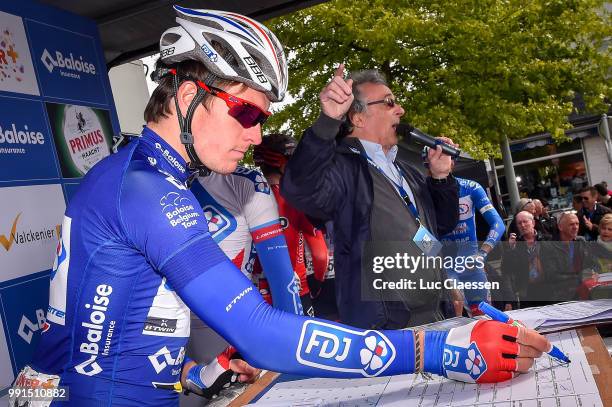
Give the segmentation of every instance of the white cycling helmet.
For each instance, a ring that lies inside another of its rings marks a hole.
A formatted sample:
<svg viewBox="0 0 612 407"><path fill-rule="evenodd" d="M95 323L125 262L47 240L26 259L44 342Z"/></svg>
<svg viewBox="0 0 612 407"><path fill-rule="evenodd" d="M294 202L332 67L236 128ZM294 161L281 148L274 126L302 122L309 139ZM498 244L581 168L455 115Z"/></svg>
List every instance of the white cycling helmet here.
<svg viewBox="0 0 612 407"><path fill-rule="evenodd" d="M198 10L175 6L174 8L178 15L176 19L179 26L170 28L163 33L160 40L160 51L161 59L166 65L188 60L196 60L201 62L214 74L220 78L240 82L256 90L264 92L270 101L277 102L283 99L286 91L288 78L287 65L283 49L276 36L263 25L245 16L229 12L210 10Z"/></svg>

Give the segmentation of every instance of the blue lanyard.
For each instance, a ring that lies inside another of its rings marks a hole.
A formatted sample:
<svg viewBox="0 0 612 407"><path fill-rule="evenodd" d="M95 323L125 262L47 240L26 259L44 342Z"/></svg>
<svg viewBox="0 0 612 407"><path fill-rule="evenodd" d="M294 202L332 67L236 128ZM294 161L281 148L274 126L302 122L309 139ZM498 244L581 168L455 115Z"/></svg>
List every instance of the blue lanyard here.
<svg viewBox="0 0 612 407"><path fill-rule="evenodd" d="M419 216L418 211L413 203L410 198L407 192L402 185L397 183L391 178L381 169L379 165L374 162L365 152L361 151L360 150L360 154L366 159L369 164L377 170L389 181L393 184L398 191L403 201L417 221L420 225L420 220ZM402 169L395 163L393 163L402 178L405 179L404 173Z"/></svg>

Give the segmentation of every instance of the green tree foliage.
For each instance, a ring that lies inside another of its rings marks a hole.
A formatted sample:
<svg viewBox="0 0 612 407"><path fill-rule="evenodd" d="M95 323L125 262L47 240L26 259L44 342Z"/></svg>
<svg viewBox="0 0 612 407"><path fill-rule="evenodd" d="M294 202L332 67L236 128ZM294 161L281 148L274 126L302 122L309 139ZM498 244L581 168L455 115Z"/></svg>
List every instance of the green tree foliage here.
<svg viewBox="0 0 612 407"><path fill-rule="evenodd" d="M605 11L604 1L586 0L451 0L442 2L426 0L335 0L269 21L268 26L277 34L289 56L289 91L294 100L280 108L270 119L267 131L288 129L297 136L316 119L319 113L318 95L339 62L345 62L348 70L376 68L385 73L397 98L406 109L405 120L432 134L445 134L460 142L473 156L481 158L499 154L499 141L504 134L513 139L545 130L560 140L569 126L567 117L574 109L572 101L577 93L582 94L589 113L604 113L610 94L610 53L605 44L611 35L610 13Z"/></svg>

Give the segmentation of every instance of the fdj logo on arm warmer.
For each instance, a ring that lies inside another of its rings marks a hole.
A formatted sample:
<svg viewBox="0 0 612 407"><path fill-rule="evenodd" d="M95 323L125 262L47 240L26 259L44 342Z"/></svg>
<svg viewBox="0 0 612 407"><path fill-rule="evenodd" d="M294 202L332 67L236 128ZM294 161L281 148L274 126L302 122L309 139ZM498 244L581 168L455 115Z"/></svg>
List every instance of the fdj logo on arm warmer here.
<svg viewBox="0 0 612 407"><path fill-rule="evenodd" d="M358 331L336 326L322 322L309 320L304 323L296 355L298 362L304 365L332 371L361 373L364 377L378 376L387 369L395 358L396 351L390 340L380 332L371 330L365 331Z"/></svg>

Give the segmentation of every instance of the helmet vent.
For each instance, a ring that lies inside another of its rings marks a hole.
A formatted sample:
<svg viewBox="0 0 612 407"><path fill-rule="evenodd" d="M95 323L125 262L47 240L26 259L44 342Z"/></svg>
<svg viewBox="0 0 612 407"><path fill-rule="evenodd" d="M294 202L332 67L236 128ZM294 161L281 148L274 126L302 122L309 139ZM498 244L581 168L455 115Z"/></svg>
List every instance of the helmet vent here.
<svg viewBox="0 0 612 407"><path fill-rule="evenodd" d="M218 23L217 22L206 19L198 19L197 22L198 25L207 26L211 28L219 30L224 31L224 30L223 26Z"/></svg>
<svg viewBox="0 0 612 407"><path fill-rule="evenodd" d="M174 33L166 33L161 40L161 46L166 46L171 45L175 43L181 39L181 35Z"/></svg>
<svg viewBox="0 0 612 407"><path fill-rule="evenodd" d="M231 31L231 34L235 35L237 37L241 38L242 40L254 45L257 46L257 44L250 38L246 36L241 33L235 31Z"/></svg>
<svg viewBox="0 0 612 407"><path fill-rule="evenodd" d="M246 24L244 21L240 20L233 20L240 25L252 35L256 37L257 37L257 34L250 25ZM239 33L233 32L231 33L236 34L238 34Z"/></svg>

